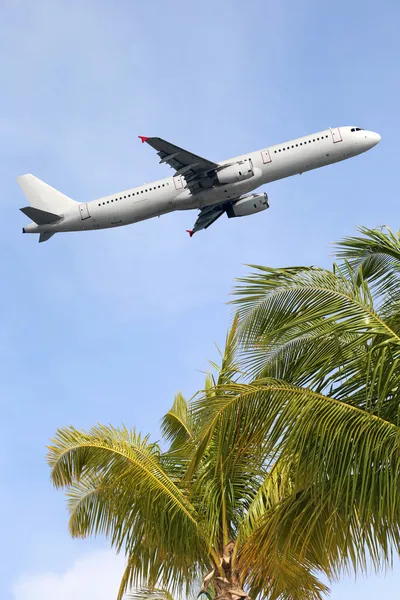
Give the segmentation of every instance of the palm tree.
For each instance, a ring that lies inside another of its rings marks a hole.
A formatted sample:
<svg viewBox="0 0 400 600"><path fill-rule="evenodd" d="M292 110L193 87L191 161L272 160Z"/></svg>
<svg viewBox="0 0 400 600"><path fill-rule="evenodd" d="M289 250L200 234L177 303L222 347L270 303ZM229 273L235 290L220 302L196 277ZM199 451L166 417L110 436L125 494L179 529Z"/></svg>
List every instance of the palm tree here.
<svg viewBox="0 0 400 600"><path fill-rule="evenodd" d="M339 246L339 262L330 270L307 267L276 269L259 267L236 288L238 314L229 333L217 378L207 378L205 390L188 402L178 393L171 409L162 420L163 444L155 443L131 430L99 426L85 432L70 427L59 430L48 451L54 485L67 489L70 514L70 530L73 536L106 535L114 548L126 554L127 563L118 598L131 588L136 598L171 598L171 593L195 594L199 591L219 600L264 597L274 600L318 600L329 591L317 578L320 571L333 580L343 569L366 570L369 564L376 569L390 565L393 551L399 552L400 482L399 370L400 348L400 244L398 234L362 229L363 237L345 239Z"/></svg>
<svg viewBox="0 0 400 600"><path fill-rule="evenodd" d="M172 407L162 420L163 446L125 428L97 426L87 432L68 427L59 430L49 449L48 457L54 486L67 489L70 516L69 529L73 537L104 534L116 551L126 553L127 565L121 582L118 599L131 589L133 599L171 600L171 593L195 597L202 593L219 600L240 600L261 592L271 598L320 599L327 588L315 577L314 568L308 557L292 556L283 557L276 551L268 567L252 585L251 569L239 566L241 548L238 543L251 547L251 533L265 511L281 501L283 494L292 486L290 466L284 467L277 460L273 470L269 470L262 447L249 444L249 448L237 451L232 437L224 434L225 423L220 423L210 436L210 416L214 416L214 408L225 394L230 395L240 374L235 363L235 352L237 341L237 318L227 337L221 365L216 378L208 375L204 392L189 403L178 393ZM243 425L238 421L233 436L240 436Z"/></svg>

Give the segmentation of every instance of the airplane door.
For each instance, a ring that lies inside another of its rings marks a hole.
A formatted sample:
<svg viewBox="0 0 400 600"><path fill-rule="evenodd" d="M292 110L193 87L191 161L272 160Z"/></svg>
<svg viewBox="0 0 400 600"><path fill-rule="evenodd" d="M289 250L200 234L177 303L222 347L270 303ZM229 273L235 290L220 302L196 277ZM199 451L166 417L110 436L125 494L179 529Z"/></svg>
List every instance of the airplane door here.
<svg viewBox="0 0 400 600"><path fill-rule="evenodd" d="M263 159L263 164L266 164L271 162L271 159L270 154L268 150L263 150L262 152L261 150L262 161Z"/></svg>
<svg viewBox="0 0 400 600"><path fill-rule="evenodd" d="M334 144L342 141L342 137L339 128L330 128Z"/></svg>
<svg viewBox="0 0 400 600"><path fill-rule="evenodd" d="M183 185L182 176L175 176L174 179L175 189L178 190L183 188Z"/></svg>
<svg viewBox="0 0 400 600"><path fill-rule="evenodd" d="M81 217L81 220L86 220L84 219L90 218L90 216L88 208L87 203L83 203L85 204L80 204L79 208Z"/></svg>

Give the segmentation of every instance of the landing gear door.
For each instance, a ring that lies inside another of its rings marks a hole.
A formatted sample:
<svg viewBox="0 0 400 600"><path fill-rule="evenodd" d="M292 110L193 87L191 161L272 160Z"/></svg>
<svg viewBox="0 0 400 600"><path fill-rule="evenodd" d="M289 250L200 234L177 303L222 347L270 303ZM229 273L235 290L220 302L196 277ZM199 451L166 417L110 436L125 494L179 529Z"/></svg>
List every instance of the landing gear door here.
<svg viewBox="0 0 400 600"><path fill-rule="evenodd" d="M341 133L339 128L330 128L331 133L333 140L334 143L337 143L342 141L342 138Z"/></svg>
<svg viewBox="0 0 400 600"><path fill-rule="evenodd" d="M83 203L85 204L80 204L79 208L81 217L81 220L84 220L90 218L90 216L88 208L87 203Z"/></svg>

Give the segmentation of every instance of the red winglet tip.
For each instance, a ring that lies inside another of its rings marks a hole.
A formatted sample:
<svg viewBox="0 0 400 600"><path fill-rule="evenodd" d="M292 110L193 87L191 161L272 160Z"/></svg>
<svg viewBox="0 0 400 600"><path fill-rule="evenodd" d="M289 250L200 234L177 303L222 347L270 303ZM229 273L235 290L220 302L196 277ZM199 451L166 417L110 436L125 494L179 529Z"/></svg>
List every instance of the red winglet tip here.
<svg viewBox="0 0 400 600"><path fill-rule="evenodd" d="M143 136L138 136L140 140L141 138L142 143L145 143L149 138L150 137Z"/></svg>
<svg viewBox="0 0 400 600"><path fill-rule="evenodd" d="M194 231L192 230L186 230L186 232L188 232L191 238L194 234Z"/></svg>

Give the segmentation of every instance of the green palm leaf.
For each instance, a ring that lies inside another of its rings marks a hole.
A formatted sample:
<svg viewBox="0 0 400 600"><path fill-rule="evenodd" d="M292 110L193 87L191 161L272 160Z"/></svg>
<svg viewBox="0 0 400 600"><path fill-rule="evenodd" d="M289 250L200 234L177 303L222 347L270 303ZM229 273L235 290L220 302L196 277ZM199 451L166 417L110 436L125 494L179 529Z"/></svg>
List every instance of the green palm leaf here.
<svg viewBox="0 0 400 600"><path fill-rule="evenodd" d="M298 388L279 381L271 380L248 386L235 386L221 390L211 403L207 399L208 422L201 435L212 441L219 438L222 432L225 437L230 437L230 430L237 431L237 424L241 423L241 437L237 439L236 454L253 453L262 448L266 460L270 459L272 453L284 460L291 461L292 468L296 473L296 484L301 489L311 481L319 483L311 488L316 503L329 501L331 506L341 506L343 519L351 519L356 506L358 518L373 524L377 537L397 539L397 521L394 516L400 514L400 428L394 424L360 409L307 389ZM198 400L194 410L204 411L204 400Z"/></svg>
<svg viewBox="0 0 400 600"><path fill-rule="evenodd" d="M127 598L134 600L174 600L173 596L168 590L153 588L155 589L142 588L131 591Z"/></svg>
<svg viewBox="0 0 400 600"><path fill-rule="evenodd" d="M400 230L395 234L387 227L380 229L371 229L360 226L359 230L364 237L348 237L337 243L337 256L348 261L356 274L361 273L363 277L371 282L379 295L395 297L399 300L400 282Z"/></svg>
<svg viewBox="0 0 400 600"><path fill-rule="evenodd" d="M163 418L161 422L161 429L163 437L170 445L170 451L174 451L188 443L193 442L194 438L194 424L188 408L188 404L180 392L175 397L173 405Z"/></svg>
<svg viewBox="0 0 400 600"><path fill-rule="evenodd" d="M136 580L149 579L154 582L160 578L170 583L171 574L181 586L186 577L189 581L199 564L207 564L207 539L205 531L201 529L199 517L184 491L177 486L163 469L158 446L126 429L99 426L93 428L87 433L71 427L60 430L49 449L48 459L52 469L52 479L56 487L66 487L69 491L70 529L73 536L85 537L94 534L105 534L116 549L135 557Z"/></svg>

